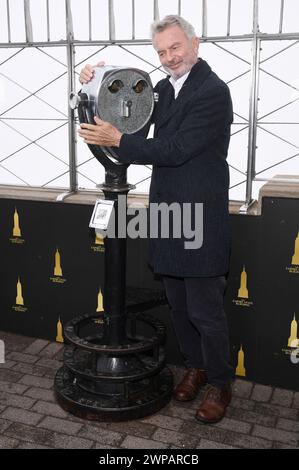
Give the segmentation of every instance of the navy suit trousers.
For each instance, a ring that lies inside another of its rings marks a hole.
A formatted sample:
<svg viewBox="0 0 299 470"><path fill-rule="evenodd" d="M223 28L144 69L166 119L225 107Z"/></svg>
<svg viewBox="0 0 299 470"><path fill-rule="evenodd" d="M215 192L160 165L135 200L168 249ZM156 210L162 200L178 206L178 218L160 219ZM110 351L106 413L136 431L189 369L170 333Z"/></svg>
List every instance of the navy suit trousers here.
<svg viewBox="0 0 299 470"><path fill-rule="evenodd" d="M230 364L229 337L227 321L223 305L223 300L226 283L225 276L209 277L193 277L183 278L163 276L163 280L171 310L172 318L180 349L185 361L186 367L205 369L208 377L208 382L212 385L222 388L227 386L233 378L233 369Z"/></svg>

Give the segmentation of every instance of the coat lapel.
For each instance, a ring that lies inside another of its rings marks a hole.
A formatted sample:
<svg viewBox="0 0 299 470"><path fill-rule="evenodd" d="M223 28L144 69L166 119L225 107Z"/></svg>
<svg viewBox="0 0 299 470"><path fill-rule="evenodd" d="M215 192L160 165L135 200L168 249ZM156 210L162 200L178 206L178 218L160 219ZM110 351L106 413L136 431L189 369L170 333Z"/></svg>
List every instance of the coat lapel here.
<svg viewBox="0 0 299 470"><path fill-rule="evenodd" d="M159 100L155 125L155 132L167 122L178 110L185 101L190 99L190 97L195 90L197 92L211 71L211 69L207 63L200 58L197 63L193 66L187 79L183 85L176 99L170 100L169 98L171 93L174 93L173 87L168 79L163 86L163 87L159 92Z"/></svg>
<svg viewBox="0 0 299 470"><path fill-rule="evenodd" d="M159 91L159 99L156 110L155 109L156 117L155 122L156 128L160 127L161 123L166 119L168 119L168 115L171 108L175 101L174 96L174 91L173 87L167 78Z"/></svg>

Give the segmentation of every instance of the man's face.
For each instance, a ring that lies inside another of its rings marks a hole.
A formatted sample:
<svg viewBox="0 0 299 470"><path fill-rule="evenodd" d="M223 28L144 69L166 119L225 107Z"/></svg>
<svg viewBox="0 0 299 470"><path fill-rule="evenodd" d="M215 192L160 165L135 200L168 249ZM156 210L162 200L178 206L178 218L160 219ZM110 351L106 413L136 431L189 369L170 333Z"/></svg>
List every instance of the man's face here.
<svg viewBox="0 0 299 470"><path fill-rule="evenodd" d="M197 61L199 42L199 38L195 37L191 39L188 38L185 33L178 25L174 25L167 28L163 31L155 34L153 41L153 45L157 52L161 63L166 72L171 75L174 79L178 79L190 70Z"/></svg>

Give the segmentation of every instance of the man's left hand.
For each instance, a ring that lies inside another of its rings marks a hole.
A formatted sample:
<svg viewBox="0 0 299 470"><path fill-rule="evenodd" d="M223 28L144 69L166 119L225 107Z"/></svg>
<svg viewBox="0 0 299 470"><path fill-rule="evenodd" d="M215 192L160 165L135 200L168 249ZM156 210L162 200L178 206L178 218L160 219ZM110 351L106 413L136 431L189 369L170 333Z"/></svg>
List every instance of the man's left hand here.
<svg viewBox="0 0 299 470"><path fill-rule="evenodd" d="M85 143L90 144L111 147L119 147L122 134L118 129L108 122L102 120L96 116L94 118L96 125L82 123L78 131L79 135L83 138Z"/></svg>

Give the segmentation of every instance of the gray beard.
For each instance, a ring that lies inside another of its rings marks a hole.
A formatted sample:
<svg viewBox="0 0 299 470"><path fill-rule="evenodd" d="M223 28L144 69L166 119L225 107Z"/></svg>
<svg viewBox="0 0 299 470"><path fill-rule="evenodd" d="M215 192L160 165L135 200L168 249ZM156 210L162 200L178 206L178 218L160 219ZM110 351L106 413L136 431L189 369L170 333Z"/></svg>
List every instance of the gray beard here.
<svg viewBox="0 0 299 470"><path fill-rule="evenodd" d="M195 63L193 64L186 64L185 68L181 73L177 74L172 70L166 66L163 66L163 67L167 74L171 76L174 80L176 80L180 78L188 72L190 72L191 69Z"/></svg>
<svg viewBox="0 0 299 470"><path fill-rule="evenodd" d="M182 76L189 71L187 70L179 74L177 74L172 70L165 66L163 67L164 69L167 73L169 75L175 80L179 79Z"/></svg>

